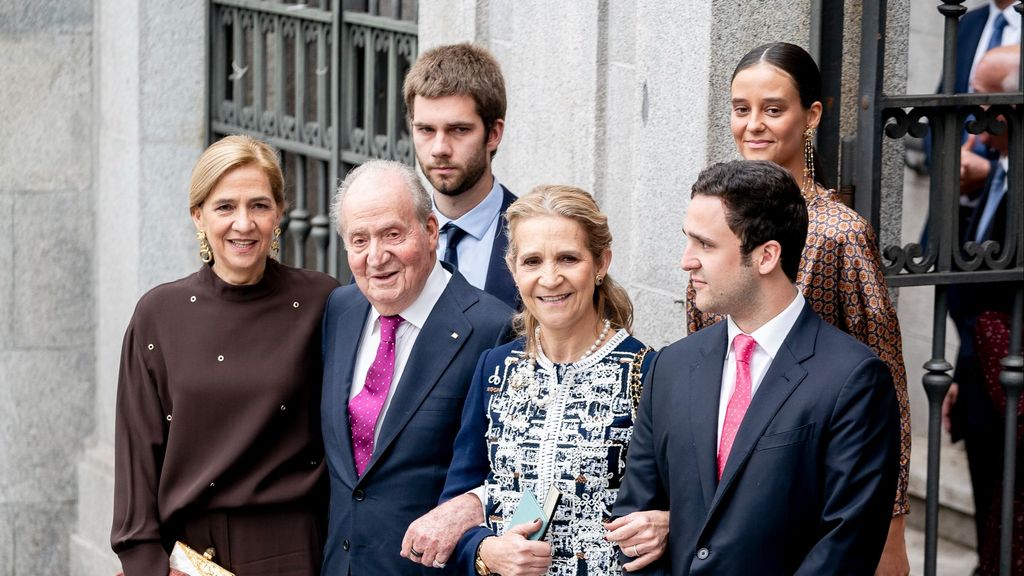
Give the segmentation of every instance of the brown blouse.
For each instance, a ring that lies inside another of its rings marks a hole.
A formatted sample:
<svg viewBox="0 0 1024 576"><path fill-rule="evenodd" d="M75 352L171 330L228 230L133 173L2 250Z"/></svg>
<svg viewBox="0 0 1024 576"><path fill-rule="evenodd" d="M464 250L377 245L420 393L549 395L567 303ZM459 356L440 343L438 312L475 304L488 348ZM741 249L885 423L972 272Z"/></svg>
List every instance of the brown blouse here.
<svg viewBox="0 0 1024 576"><path fill-rule="evenodd" d="M295 506L316 510L323 505L323 451L319 423L319 405L322 374L320 326L326 297L339 283L323 273L287 267L269 259L262 281L252 286L234 286L221 281L208 266L183 279L154 288L140 299L123 341L116 405L114 514L111 541L127 575L153 573L154 567L167 566L167 550L187 518L207 511L259 506Z"/></svg>
<svg viewBox="0 0 1024 576"><path fill-rule="evenodd" d="M834 198L831 192L825 192L808 201L809 226L796 283L816 313L826 321L858 339L872 349L889 367L895 386L899 405L901 441L899 478L893 516L910 513L907 495L911 446L910 412L906 372L902 351L902 340L899 322L885 283L874 231L860 215ZM725 317L701 312L695 307L695 292L691 281L687 289L687 317L689 334L713 324Z"/></svg>

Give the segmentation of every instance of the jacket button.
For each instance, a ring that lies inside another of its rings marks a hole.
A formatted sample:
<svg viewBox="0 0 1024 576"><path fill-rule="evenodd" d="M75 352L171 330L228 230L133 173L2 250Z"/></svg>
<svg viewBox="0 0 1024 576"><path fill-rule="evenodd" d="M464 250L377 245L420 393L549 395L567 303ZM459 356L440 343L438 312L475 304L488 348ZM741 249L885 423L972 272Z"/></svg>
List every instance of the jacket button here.
<svg viewBox="0 0 1024 576"><path fill-rule="evenodd" d="M353 498L357 501L363 501L365 498L365 494L363 490L359 489L358 489L353 492Z"/></svg>
<svg viewBox="0 0 1024 576"><path fill-rule="evenodd" d="M706 560L710 556L710 552L708 548L704 547L698 550L696 555L698 559L702 560Z"/></svg>
<svg viewBox="0 0 1024 576"><path fill-rule="evenodd" d="M350 548L350 543L348 539L344 539L342 545L343 550L348 551Z"/></svg>

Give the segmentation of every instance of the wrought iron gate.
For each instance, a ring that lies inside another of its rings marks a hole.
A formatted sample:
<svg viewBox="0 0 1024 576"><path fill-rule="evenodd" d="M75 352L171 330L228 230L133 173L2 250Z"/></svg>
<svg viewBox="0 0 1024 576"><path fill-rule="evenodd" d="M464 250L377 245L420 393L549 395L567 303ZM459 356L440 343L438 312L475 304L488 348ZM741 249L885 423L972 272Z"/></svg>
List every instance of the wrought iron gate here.
<svg viewBox="0 0 1024 576"><path fill-rule="evenodd" d="M1009 288L1014 296L1011 318L1010 354L1002 359L999 380L1006 395L1004 463L1016 462L1018 404L1024 384L1024 360L1021 356L1021 323L1024 316L1024 231L1022 227L1022 205L1024 201L1024 165L1022 153L1022 116L1024 112L1023 92L996 94L954 94L958 20L967 11L962 0L944 0L935 7L945 18L942 94L892 96L882 93L886 0L865 0L862 4L861 55L856 151L856 209L878 229L880 222L880 174L883 133L887 138L922 137L930 130L933 143L927 241L884 247L888 285L895 287L932 285L935 291L932 352L922 382L929 401L925 574L936 575L941 405L952 380L952 364L944 357L949 290L952 285L986 282ZM1005 242L960 242L959 203L959 177L961 134L964 129L973 134L1009 132L1009 162ZM1004 465L999 573L1010 575L1015 465ZM1024 8L1019 0L1014 7L1020 13ZM1024 64L1019 71L1024 78Z"/></svg>
<svg viewBox="0 0 1024 576"><path fill-rule="evenodd" d="M404 76L417 54L417 0L211 0L209 4L209 137L211 142L227 134L249 133L270 143L281 152L287 194L292 200L282 224L282 261L296 266L314 268L347 280L348 270L337 236L331 229L329 206L338 181L350 168L371 158L386 158L412 164L415 157L406 125L401 87Z"/></svg>

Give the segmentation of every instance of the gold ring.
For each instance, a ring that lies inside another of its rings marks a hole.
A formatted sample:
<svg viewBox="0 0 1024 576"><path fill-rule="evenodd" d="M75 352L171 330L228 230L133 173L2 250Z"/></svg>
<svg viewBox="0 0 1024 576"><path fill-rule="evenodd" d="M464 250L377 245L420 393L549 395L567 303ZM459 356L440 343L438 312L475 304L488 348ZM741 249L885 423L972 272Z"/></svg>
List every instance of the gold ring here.
<svg viewBox="0 0 1024 576"><path fill-rule="evenodd" d="M635 543L632 547L634 555L634 557L639 557L640 555L636 544Z"/></svg>

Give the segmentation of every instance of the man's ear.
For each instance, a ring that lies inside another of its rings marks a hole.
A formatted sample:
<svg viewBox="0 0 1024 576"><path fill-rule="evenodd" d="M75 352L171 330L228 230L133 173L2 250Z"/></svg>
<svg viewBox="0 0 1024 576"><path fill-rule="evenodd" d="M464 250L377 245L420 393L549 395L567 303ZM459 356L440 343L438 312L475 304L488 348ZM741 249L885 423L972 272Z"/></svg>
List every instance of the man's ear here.
<svg viewBox="0 0 1024 576"><path fill-rule="evenodd" d="M498 148L502 140L504 127L504 120L499 118L495 120L494 124L491 127L486 137L486 147L489 152L494 153Z"/></svg>
<svg viewBox="0 0 1024 576"><path fill-rule="evenodd" d="M758 272L763 275L768 275L777 269L781 269L781 261L782 249L780 244L775 240L769 240L754 250L752 256L754 259L754 265L758 268Z"/></svg>

